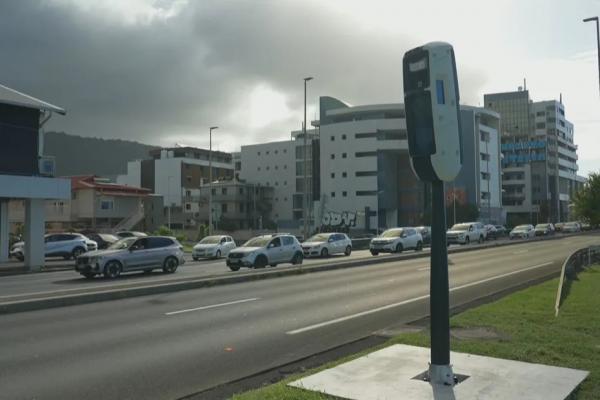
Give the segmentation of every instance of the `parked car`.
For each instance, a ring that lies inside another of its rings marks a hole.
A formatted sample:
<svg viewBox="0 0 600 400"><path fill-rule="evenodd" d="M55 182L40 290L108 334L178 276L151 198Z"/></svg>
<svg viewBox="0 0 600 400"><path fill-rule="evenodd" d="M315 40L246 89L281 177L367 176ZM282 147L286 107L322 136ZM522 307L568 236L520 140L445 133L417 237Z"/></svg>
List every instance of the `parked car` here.
<svg viewBox="0 0 600 400"><path fill-rule="evenodd" d="M380 235L371 240L369 247L371 254L375 256L381 253L400 253L404 250L413 249L416 251L421 251L423 247L423 240L421 235L415 228L409 227L402 227L400 228L394 228L386 230Z"/></svg>
<svg viewBox="0 0 600 400"><path fill-rule="evenodd" d="M115 236L119 237L120 239L130 237L145 237L149 236L147 234L143 232L133 231L120 231L115 233Z"/></svg>
<svg viewBox="0 0 600 400"><path fill-rule="evenodd" d="M581 227L579 223L577 222L568 222L563 225L562 230L563 233L572 233L579 232L581 231Z"/></svg>
<svg viewBox="0 0 600 400"><path fill-rule="evenodd" d="M534 237L535 233L534 230L534 226L530 224L526 224L522 225L518 225L509 233L509 237L512 241L512 239L527 239L533 237Z"/></svg>
<svg viewBox="0 0 600 400"><path fill-rule="evenodd" d="M231 236L222 235L206 236L194 246L192 252L192 258L197 261L201 258L221 258L222 256L226 256L236 247L236 243Z"/></svg>
<svg viewBox="0 0 600 400"><path fill-rule="evenodd" d="M302 246L304 257L318 256L322 257L326 257L333 254L344 254L348 257L351 253L352 249L352 241L345 233L319 233L309 238L306 242L302 243Z"/></svg>
<svg viewBox="0 0 600 400"><path fill-rule="evenodd" d="M498 231L496 227L494 225L488 224L486 225L484 225L484 227L486 231L486 240L491 240L491 239L495 240L500 236Z"/></svg>
<svg viewBox="0 0 600 400"><path fill-rule="evenodd" d="M592 230L592 228L591 224L584 222L583 222L579 225L581 225L581 230L584 231L588 231Z"/></svg>
<svg viewBox="0 0 600 400"><path fill-rule="evenodd" d="M78 233L57 233L44 235L44 251L45 257L62 257L66 260L77 257L82 254L89 251L93 251L97 249L97 243L83 235ZM16 258L22 262L25 257L25 241L14 243L10 251L10 256Z"/></svg>
<svg viewBox="0 0 600 400"><path fill-rule="evenodd" d="M295 236L288 234L274 234L258 236L253 238L248 241L242 246L232 250L229 254L226 261L227 266L233 271L238 271L241 267L258 268L264 268L267 264L273 267L281 263L301 264L303 261L303 253L301 245Z"/></svg>
<svg viewBox="0 0 600 400"><path fill-rule="evenodd" d="M139 271L150 272L154 269L160 268L166 273L174 273L180 265L185 263L183 247L175 238L162 236L150 236L146 237L132 237L123 239L115 243L104 250L93 251L79 256L76 262L75 270L87 278L91 278L101 274L108 278L114 279L124 272Z"/></svg>
<svg viewBox="0 0 600 400"><path fill-rule="evenodd" d="M469 222L465 223L454 224L446 234L447 240L447 244L458 244L467 245L473 242L483 243L487 236L487 232L483 224L479 222Z"/></svg>
<svg viewBox="0 0 600 400"><path fill-rule="evenodd" d="M428 245L431 244L431 227L429 226L420 226L415 228L417 232L421 234L423 243L424 245Z"/></svg>
<svg viewBox="0 0 600 400"><path fill-rule="evenodd" d="M115 243L121 239L116 236L111 234L101 233L82 233L87 237L92 240L96 242L99 250L108 248L111 245Z"/></svg>
<svg viewBox="0 0 600 400"><path fill-rule="evenodd" d="M552 223L544 223L542 224L538 224L535 226L534 233L535 236L550 236L555 234L555 229Z"/></svg>
<svg viewBox="0 0 600 400"><path fill-rule="evenodd" d="M503 237L507 235L508 231L506 227L502 225L495 225L497 237Z"/></svg>
<svg viewBox="0 0 600 400"><path fill-rule="evenodd" d="M564 227L565 223L561 222L558 222L554 224L555 230L557 232L562 232Z"/></svg>

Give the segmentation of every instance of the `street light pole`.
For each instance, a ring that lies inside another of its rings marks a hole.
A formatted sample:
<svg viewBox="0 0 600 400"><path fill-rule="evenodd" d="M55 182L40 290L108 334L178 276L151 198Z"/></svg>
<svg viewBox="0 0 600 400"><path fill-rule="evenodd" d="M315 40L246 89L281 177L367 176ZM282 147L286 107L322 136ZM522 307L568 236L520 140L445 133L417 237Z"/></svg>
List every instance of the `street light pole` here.
<svg viewBox="0 0 600 400"><path fill-rule="evenodd" d="M306 124L307 82L313 79L313 77L305 77L304 80L304 111L303 134L303 155L304 189L303 214L303 238L305 241L308 236L308 208L309 194L308 187L307 170L308 172L307 163L307 135Z"/></svg>
<svg viewBox="0 0 600 400"><path fill-rule="evenodd" d="M209 228L208 230L209 236L212 235L213 227L213 223L212 218L213 220L212 199L212 179L213 181L212 174L212 131L219 128L217 126L209 127Z"/></svg>
<svg viewBox="0 0 600 400"><path fill-rule="evenodd" d="M584 19L583 22L588 22L595 21L596 25L597 37L598 60L599 78L599 89L600 87L600 27L599 18L597 15L596 17L592 17Z"/></svg>

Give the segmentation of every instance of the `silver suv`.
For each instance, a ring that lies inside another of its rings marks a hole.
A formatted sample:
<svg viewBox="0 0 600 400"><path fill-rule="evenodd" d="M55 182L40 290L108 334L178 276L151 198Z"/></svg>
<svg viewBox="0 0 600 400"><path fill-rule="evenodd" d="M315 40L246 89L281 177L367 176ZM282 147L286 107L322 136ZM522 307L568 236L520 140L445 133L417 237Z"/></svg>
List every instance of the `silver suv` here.
<svg viewBox="0 0 600 400"><path fill-rule="evenodd" d="M123 239L115 243L105 250L93 251L77 257L75 270L87 278L91 278L102 273L106 278L117 278L122 272L141 271L148 273L155 269L161 268L166 273L174 273L178 266L185 263L183 248L176 238L160 236L152 236L148 237L132 237Z"/></svg>
<svg viewBox="0 0 600 400"><path fill-rule="evenodd" d="M75 259L80 255L88 251L92 251L97 250L97 243L83 235L78 233L56 233L45 235L44 242L44 251L45 257L62 257L66 260L73 258ZM16 258L23 262L25 255L25 242L21 241L14 244L10 251L10 256Z"/></svg>
<svg viewBox="0 0 600 400"><path fill-rule="evenodd" d="M409 249L413 249L420 252L423 248L423 240L421 235L415 228L409 227L404 227L402 228L394 228L384 231L381 235L376 237L371 240L369 247L371 254L375 256L382 252L391 253L400 253L404 250Z"/></svg>
<svg viewBox="0 0 600 400"><path fill-rule="evenodd" d="M479 222L467 222L465 223L460 223L453 226L448 230L446 236L448 245L453 244L458 244L467 245L471 243L483 243L487 237L487 231L484 225Z"/></svg>
<svg viewBox="0 0 600 400"><path fill-rule="evenodd" d="M227 266L233 271L237 271L242 267L263 268L267 265L274 266L281 263L301 264L303 261L303 253L301 245L293 235L287 234L275 234L271 235L264 235L255 237L246 242L243 246L234 249L230 252L226 261Z"/></svg>

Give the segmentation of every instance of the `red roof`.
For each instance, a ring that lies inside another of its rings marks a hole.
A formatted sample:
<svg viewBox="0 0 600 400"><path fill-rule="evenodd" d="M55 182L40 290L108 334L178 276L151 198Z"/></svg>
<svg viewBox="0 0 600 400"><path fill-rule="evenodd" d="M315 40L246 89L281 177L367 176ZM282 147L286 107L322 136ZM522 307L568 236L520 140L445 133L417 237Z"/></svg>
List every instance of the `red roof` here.
<svg viewBox="0 0 600 400"><path fill-rule="evenodd" d="M94 189L105 194L127 196L146 196L152 191L149 189L107 182L97 181L98 176L90 175L85 175L83 176L73 176L69 177L71 180L71 186L72 190Z"/></svg>

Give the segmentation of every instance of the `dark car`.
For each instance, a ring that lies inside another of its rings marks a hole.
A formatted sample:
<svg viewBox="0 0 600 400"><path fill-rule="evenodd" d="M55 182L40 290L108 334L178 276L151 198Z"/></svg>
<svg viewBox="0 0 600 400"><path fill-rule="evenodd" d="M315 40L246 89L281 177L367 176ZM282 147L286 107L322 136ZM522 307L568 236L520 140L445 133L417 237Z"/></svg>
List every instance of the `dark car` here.
<svg viewBox="0 0 600 400"><path fill-rule="evenodd" d="M502 237L507 235L508 231L505 226L501 225L495 225L497 238L498 237Z"/></svg>
<svg viewBox="0 0 600 400"><path fill-rule="evenodd" d="M431 242L431 227L429 226L420 226L415 228L417 232L421 234L423 242L423 244L430 244Z"/></svg>
<svg viewBox="0 0 600 400"><path fill-rule="evenodd" d="M488 224L484 226L486 227L485 228L487 233L486 238L486 240L496 240L499 236L499 235L498 231L494 225Z"/></svg>
<svg viewBox="0 0 600 400"><path fill-rule="evenodd" d="M114 243L121 239L120 238L116 236L111 234L99 233L88 233L86 236L92 240L96 241L98 245L98 249L100 250L105 249L112 245Z"/></svg>

